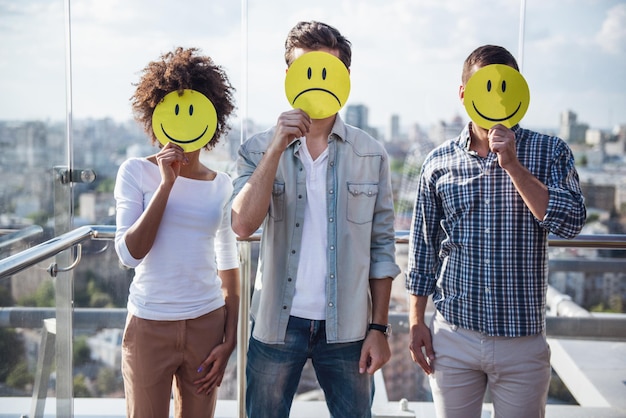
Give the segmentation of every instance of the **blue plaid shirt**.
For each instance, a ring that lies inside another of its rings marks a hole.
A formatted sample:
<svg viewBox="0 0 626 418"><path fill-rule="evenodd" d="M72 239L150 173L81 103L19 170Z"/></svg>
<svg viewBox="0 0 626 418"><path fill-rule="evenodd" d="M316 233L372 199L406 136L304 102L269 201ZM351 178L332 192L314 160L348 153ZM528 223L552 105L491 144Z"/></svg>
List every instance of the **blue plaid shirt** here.
<svg viewBox="0 0 626 418"><path fill-rule="evenodd" d="M565 141L514 126L518 160L549 189L549 205L544 219L536 219L524 203L506 172L500 168L494 152L483 159L470 149L470 125L466 125L460 136L441 145L428 155L423 165L418 188L410 234L409 257L406 286L409 293L423 296L432 294L435 306L449 322L460 327L496 336L514 337L537 334L544 330L548 268L547 245L548 232L566 238L572 238L578 234L585 222L586 212L572 153Z"/></svg>

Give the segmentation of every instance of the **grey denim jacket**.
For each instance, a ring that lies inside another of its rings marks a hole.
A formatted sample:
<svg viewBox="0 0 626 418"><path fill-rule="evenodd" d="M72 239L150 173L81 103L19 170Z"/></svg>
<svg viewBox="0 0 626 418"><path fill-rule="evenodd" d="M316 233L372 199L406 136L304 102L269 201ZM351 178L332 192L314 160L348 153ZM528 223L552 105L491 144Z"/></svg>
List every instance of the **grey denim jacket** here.
<svg viewBox="0 0 626 418"><path fill-rule="evenodd" d="M369 289L369 279L394 278L401 272L395 260L394 209L388 157L383 145L361 130L345 124L338 114L328 141L327 186L327 224L328 246L326 250L328 270L326 278L326 330L328 343L359 341L365 337L371 314L371 299ZM307 280L297 276L300 253L306 254L306 243L301 242L306 196L305 170L297 154L302 142L296 139L287 148L281 158L275 179L269 211L263 223L259 261L252 300L251 313L255 323L253 336L258 340L270 344L283 344L294 293L296 280ZM234 181L234 197L239 193L261 160L273 136L274 127L250 138L240 146L237 164L238 176Z"/></svg>

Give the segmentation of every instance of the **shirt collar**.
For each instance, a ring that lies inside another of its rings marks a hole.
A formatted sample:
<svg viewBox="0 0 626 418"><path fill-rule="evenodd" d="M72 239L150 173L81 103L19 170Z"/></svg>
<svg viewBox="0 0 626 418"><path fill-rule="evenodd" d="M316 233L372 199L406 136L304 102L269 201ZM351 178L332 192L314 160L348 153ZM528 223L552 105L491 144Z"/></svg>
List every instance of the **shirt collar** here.
<svg viewBox="0 0 626 418"><path fill-rule="evenodd" d="M458 143L460 147L469 152L470 151L471 137L470 135L472 122L470 120L466 125L458 138ZM517 132L521 129L520 124L516 124L510 129L516 134L516 138L518 138Z"/></svg>

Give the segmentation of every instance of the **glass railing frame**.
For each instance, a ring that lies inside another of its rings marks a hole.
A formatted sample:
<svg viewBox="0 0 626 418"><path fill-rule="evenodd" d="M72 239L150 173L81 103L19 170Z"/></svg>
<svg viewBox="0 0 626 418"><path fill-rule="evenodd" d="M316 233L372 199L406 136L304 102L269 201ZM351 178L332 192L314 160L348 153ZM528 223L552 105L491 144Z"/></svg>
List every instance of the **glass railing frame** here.
<svg viewBox="0 0 626 418"><path fill-rule="evenodd" d="M10 277L41 262L56 256L64 251L71 250L90 240L114 240L116 227L112 225L85 225L71 231L0 260L0 278ZM260 235L256 234L248 238L239 240L241 275L241 300L249 303L240 303L238 333L237 358L237 400L239 416L245 416L245 371L247 347L249 332L249 320L240 320L249 317L250 285L252 278L251 244L260 240ZM553 338L578 338L604 340L626 341L626 317L618 317L613 320L606 318L599 319L584 315L572 317L547 317L546 322L547 334ZM603 235L582 235L570 240L565 240L550 236L549 245L553 247L572 247L606 249L626 249L626 235L607 234ZM43 323L44 319L55 313L53 309L39 308L0 308L0 326L10 327L14 325L13 315L24 309L31 310L31 325ZM409 332L406 314L390 312L390 321L395 330L402 332ZM94 321L102 309L74 308L74 314L92 316L86 321ZM408 244L408 231L397 231L396 236L396 244ZM41 395L33 392L33 405L42 403ZM116 309L114 313L121 325L120 318L124 317L123 309ZM49 272L52 276L56 269L51 265ZM101 318L103 325L109 321ZM71 366L69 371L63 371L72 375ZM79 326L83 322L78 321L75 325ZM91 324L98 325L97 320Z"/></svg>

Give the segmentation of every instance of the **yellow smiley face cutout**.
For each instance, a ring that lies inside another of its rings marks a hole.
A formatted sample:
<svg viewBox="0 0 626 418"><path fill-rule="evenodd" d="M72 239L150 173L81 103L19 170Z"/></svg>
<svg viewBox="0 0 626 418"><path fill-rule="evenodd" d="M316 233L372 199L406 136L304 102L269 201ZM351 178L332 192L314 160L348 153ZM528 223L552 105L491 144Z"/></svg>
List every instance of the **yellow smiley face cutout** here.
<svg viewBox="0 0 626 418"><path fill-rule="evenodd" d="M152 127L155 135L162 145L172 142L182 147L185 152L191 152L201 149L212 139L217 127L217 115L214 105L205 95L195 90L185 89L181 95L177 91L169 92L155 108L152 117Z"/></svg>
<svg viewBox="0 0 626 418"><path fill-rule="evenodd" d="M337 113L345 104L348 98L350 90L350 81L349 72L344 63L338 58L330 53L319 51L314 51L303 54L294 61L287 70L285 81L285 92L290 105L294 108L299 108L303 110L313 119L324 119Z"/></svg>
<svg viewBox="0 0 626 418"><path fill-rule="evenodd" d="M528 108L530 99L529 89L525 79L518 71L508 65L498 64L492 64L481 68L472 75L465 86L463 104L472 121L484 129L489 129L498 123L510 128L518 124L525 114Z"/></svg>

